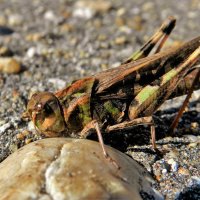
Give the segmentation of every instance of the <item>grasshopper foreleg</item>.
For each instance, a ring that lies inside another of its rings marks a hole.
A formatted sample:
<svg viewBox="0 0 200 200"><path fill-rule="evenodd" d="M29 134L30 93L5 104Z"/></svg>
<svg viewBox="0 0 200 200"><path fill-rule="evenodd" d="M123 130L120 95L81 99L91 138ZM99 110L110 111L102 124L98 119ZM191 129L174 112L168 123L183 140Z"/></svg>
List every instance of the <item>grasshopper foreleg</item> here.
<svg viewBox="0 0 200 200"><path fill-rule="evenodd" d="M107 160L109 160L109 162L113 163L117 169L120 169L119 165L117 164L115 160L113 160L107 152L105 148L105 145L103 140L102 133L101 133L99 125L97 121L95 120L92 121L85 126L83 130L82 130L80 135L83 137L88 135L89 130L94 129L95 129L97 134L98 138L100 144L104 155Z"/></svg>

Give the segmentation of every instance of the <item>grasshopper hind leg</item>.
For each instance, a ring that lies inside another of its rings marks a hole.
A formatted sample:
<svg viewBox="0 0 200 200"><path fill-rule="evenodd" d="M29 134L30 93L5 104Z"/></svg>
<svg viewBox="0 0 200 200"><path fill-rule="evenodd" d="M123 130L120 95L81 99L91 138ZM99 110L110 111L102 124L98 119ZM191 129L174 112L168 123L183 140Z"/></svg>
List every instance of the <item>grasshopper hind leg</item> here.
<svg viewBox="0 0 200 200"><path fill-rule="evenodd" d="M192 94L194 90L195 85L198 83L200 75L200 70L199 68L198 72L195 77L191 87L180 109L173 121L169 129L169 133L173 134L173 132L177 126L180 118L181 118L185 109L189 102L189 98L190 99Z"/></svg>
<svg viewBox="0 0 200 200"><path fill-rule="evenodd" d="M129 119L132 120L136 119L141 116L149 116L153 114L160 106L172 93L180 82L194 65L198 64L200 52L200 45L196 50L191 53L189 57L186 58L184 62L180 63L177 67L178 68L174 68L165 74L157 80L156 80L150 84L144 87L132 101L129 107ZM184 109L187 104L190 97L193 91L194 87L194 86L199 80L199 78L200 72L197 74L192 87L191 88L183 106L180 111L178 116L175 120L174 125L173 123L172 128L177 124L180 117L181 116Z"/></svg>
<svg viewBox="0 0 200 200"><path fill-rule="evenodd" d="M170 34L174 28L175 26L176 20L174 17L170 16L164 21L160 27L154 34L139 50L134 53L126 60L121 64L126 64L130 62L135 61L142 58L147 57L154 47L158 44L158 46L155 51L155 53L158 53L161 49L168 38ZM160 44L159 42L160 40Z"/></svg>

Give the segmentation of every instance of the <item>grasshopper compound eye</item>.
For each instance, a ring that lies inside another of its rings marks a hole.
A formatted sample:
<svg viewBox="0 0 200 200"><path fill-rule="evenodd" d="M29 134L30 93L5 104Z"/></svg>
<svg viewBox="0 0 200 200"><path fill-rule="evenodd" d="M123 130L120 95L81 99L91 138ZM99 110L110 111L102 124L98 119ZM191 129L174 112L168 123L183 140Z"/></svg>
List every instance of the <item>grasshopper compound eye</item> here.
<svg viewBox="0 0 200 200"><path fill-rule="evenodd" d="M62 112L59 100L55 95L49 92L38 92L33 95L30 100L27 106L27 110L31 119L33 122L35 126L40 132L48 137L52 137L57 136L63 131L64 131L66 127L65 124L64 117L62 114Z"/></svg>
<svg viewBox="0 0 200 200"><path fill-rule="evenodd" d="M47 103L44 105L44 111L46 115L50 115L54 113L54 111L52 107Z"/></svg>
<svg viewBox="0 0 200 200"><path fill-rule="evenodd" d="M46 117L50 116L57 112L57 110L58 110L60 109L58 103L59 102L55 99L48 101L44 104L44 106L41 105L39 104L38 103L39 109L43 111ZM41 108L39 107L41 106Z"/></svg>

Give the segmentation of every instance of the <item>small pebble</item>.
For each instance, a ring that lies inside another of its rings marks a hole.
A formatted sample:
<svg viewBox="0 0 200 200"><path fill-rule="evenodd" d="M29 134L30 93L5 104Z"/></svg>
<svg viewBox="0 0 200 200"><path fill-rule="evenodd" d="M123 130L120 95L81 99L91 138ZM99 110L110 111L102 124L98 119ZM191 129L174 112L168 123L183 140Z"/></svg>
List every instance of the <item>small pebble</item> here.
<svg viewBox="0 0 200 200"><path fill-rule="evenodd" d="M36 42L40 40L43 36L41 33L33 33L26 35L25 39L28 41Z"/></svg>
<svg viewBox="0 0 200 200"><path fill-rule="evenodd" d="M0 72L6 73L8 74L19 73L21 70L21 65L15 58L11 58L5 57L7 58L0 58Z"/></svg>
<svg viewBox="0 0 200 200"><path fill-rule="evenodd" d="M37 49L34 47L30 47L27 51L27 55L29 58L33 58L36 54L37 53Z"/></svg>
<svg viewBox="0 0 200 200"><path fill-rule="evenodd" d="M61 26L60 27L60 31L63 33L67 33L73 31L75 29L73 25L71 24L66 23Z"/></svg>
<svg viewBox="0 0 200 200"><path fill-rule="evenodd" d="M172 158L168 160L167 163L171 165L174 161L174 158L173 160Z"/></svg>
<svg viewBox="0 0 200 200"><path fill-rule="evenodd" d="M192 124L191 122L191 128L196 129L200 126L199 125L197 122L193 122Z"/></svg>
<svg viewBox="0 0 200 200"><path fill-rule="evenodd" d="M171 165L171 171L176 172L178 169L178 165L179 167L178 163L178 161L177 163L174 159L170 158L172 159L169 159L167 163L170 165Z"/></svg>
<svg viewBox="0 0 200 200"><path fill-rule="evenodd" d="M90 0L80 0L82 1L78 1L75 6L75 10L73 12L73 16L76 17L88 19L91 19L95 14L100 13L104 13L108 11L111 7L111 3L109 1L101 0L94 1Z"/></svg>
<svg viewBox="0 0 200 200"><path fill-rule="evenodd" d="M94 15L94 13L91 9L87 8L78 8L80 7L76 8L73 12L73 16L79 18L87 19L91 19Z"/></svg>
<svg viewBox="0 0 200 200"><path fill-rule="evenodd" d="M119 17L118 16L115 20L115 24L119 27L126 25L125 24L125 20L123 18Z"/></svg>
<svg viewBox="0 0 200 200"><path fill-rule="evenodd" d="M62 80L63 79L54 78L50 78L48 81L48 82L53 84L56 89L57 87L57 90L63 89L66 85L66 81Z"/></svg>
<svg viewBox="0 0 200 200"><path fill-rule="evenodd" d="M162 174L167 174L167 169L163 169L162 172Z"/></svg>
<svg viewBox="0 0 200 200"><path fill-rule="evenodd" d="M1 48L0 46L0 56L6 57L7 56L12 56L13 54L13 52L9 49L6 47L2 46Z"/></svg>
<svg viewBox="0 0 200 200"><path fill-rule="evenodd" d="M94 12L103 13L108 11L111 7L111 3L109 1L103 0L95 0L97 1L89 0L80 0L82 1L78 1L76 5L77 7L82 8L88 8L92 10Z"/></svg>
<svg viewBox="0 0 200 200"><path fill-rule="evenodd" d="M32 142L34 140L31 138L29 138L25 140L25 144L28 144Z"/></svg>
<svg viewBox="0 0 200 200"><path fill-rule="evenodd" d="M122 7L123 8L118 9L117 12L117 16L121 16L125 14L126 13L126 9Z"/></svg>
<svg viewBox="0 0 200 200"><path fill-rule="evenodd" d="M11 123L9 122L1 126L0 127L0 134L2 134L8 129L11 127Z"/></svg>
<svg viewBox="0 0 200 200"><path fill-rule="evenodd" d="M123 36L119 37L118 36L115 40L115 44L119 45L123 45L126 41L126 38Z"/></svg>
<svg viewBox="0 0 200 200"><path fill-rule="evenodd" d="M47 11L44 15L44 19L51 21L55 21L56 17L53 11L51 10Z"/></svg>
<svg viewBox="0 0 200 200"><path fill-rule="evenodd" d="M190 174L189 170L182 167L181 166L178 170L178 173L182 175L190 175Z"/></svg>
<svg viewBox="0 0 200 200"><path fill-rule="evenodd" d="M13 14L9 16L8 19L8 24L11 26L17 26L22 24L23 20L23 19L22 15L17 14Z"/></svg>
<svg viewBox="0 0 200 200"><path fill-rule="evenodd" d="M171 164L171 168L173 172L176 172L178 170L178 166L179 166L177 162L175 161Z"/></svg>

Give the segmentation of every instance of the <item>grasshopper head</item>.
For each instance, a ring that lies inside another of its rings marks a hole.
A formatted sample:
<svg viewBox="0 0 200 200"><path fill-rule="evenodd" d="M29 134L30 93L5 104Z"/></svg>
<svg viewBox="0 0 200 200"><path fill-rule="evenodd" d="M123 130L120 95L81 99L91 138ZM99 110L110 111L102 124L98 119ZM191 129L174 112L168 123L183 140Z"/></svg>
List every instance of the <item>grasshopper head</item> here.
<svg viewBox="0 0 200 200"><path fill-rule="evenodd" d="M32 120L36 128L47 137L52 137L61 135L61 131L62 133L66 128L61 106L59 101L55 95L49 92L41 92L33 94L27 106L27 113L28 117Z"/></svg>

